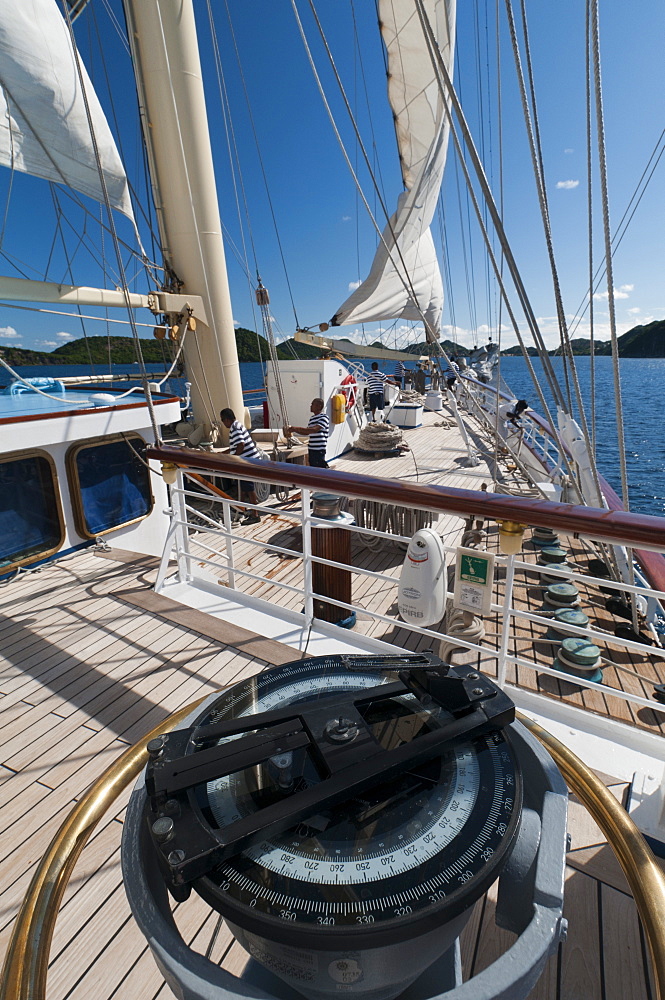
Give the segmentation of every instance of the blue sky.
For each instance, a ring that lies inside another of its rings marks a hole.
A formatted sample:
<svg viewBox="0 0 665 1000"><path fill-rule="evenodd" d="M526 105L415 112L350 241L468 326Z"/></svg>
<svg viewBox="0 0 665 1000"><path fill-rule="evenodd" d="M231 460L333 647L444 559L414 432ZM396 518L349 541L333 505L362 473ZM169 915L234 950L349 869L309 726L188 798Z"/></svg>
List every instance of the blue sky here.
<svg viewBox="0 0 665 1000"><path fill-rule="evenodd" d="M289 0L229 0L229 7L298 321L307 327L329 319L369 267L377 241L330 127L299 38ZM571 318L585 298L587 287L586 177L583 7L579 0L558 0L556 5L529 0L527 7L554 243L566 311ZM603 0L600 6L605 117L612 224L616 227L665 124L665 100L660 75L665 22L665 5L636 0L628 8L617 0ZM3 171L0 183L3 225L1 273L91 284L103 283L100 268L87 254L85 244L96 245L95 221L69 206L61 223L68 254L56 232L52 193L44 182ZM387 202L394 207L401 185L373 0L318 0L317 8L367 146L372 152ZM503 193L506 230L546 340L553 347L557 339L549 268L502 11L501 33L504 175ZM271 295L271 307L279 338L292 334L295 319L223 0L214 0L215 20L258 265ZM464 184L451 147L443 194L450 277L444 312L444 336L449 336L454 321L457 338L467 345L491 332L497 338L497 308L478 229L458 191ZM664 157L614 259L618 332L665 316L663 283ZM494 3L459 2L457 86L498 201L498 130ZM108 22L104 5L95 0L76 26L79 44L115 132L117 126L130 178L146 196L127 59ZM235 322L252 329L258 321L243 271L231 246L242 246L205 2L196 0L222 217L229 236L227 252ZM0 306L0 344L47 350L84 333L79 319ZM328 94L352 158L357 158L352 133L305 2L298 3ZM339 335L398 344L423 337L420 330L384 324L385 330L342 328ZM609 338L605 285L594 302L597 338ZM596 261L602 252L599 190L596 183ZM86 321L87 335L106 335L107 324ZM117 75L112 104L106 89L106 73ZM371 204L375 204L367 171L358 168ZM116 281L109 236L102 247ZM150 315L141 316L141 335L150 335ZM589 336L586 317L575 330L575 336ZM137 288L144 285L133 264L128 271ZM129 328L113 323L107 332L127 335ZM502 346L516 343L513 333L503 331ZM123 239L132 235L122 219L118 224ZM491 95L478 96L489 80ZM438 222L434 242L442 243Z"/></svg>

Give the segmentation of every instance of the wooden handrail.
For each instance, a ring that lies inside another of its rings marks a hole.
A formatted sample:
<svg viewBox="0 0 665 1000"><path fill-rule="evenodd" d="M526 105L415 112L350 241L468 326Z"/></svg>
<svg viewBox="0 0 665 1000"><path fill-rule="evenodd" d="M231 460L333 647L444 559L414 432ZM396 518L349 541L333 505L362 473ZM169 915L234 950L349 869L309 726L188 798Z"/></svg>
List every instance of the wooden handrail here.
<svg viewBox="0 0 665 1000"><path fill-rule="evenodd" d="M201 469L227 476L238 476L270 483L290 485L419 509L521 523L535 526L548 527L566 534L578 533L590 538L655 551L665 551L665 518L559 503L538 499L412 483L332 470L321 470L285 463L267 461L251 462L238 457L165 446L147 448L146 457L172 463L184 468Z"/></svg>

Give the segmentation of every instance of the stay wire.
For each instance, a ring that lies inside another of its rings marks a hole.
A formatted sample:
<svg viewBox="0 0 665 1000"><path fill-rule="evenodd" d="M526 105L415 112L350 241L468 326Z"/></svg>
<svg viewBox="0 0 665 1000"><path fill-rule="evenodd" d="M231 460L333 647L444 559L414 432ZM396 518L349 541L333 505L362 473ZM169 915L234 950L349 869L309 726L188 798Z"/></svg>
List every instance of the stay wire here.
<svg viewBox="0 0 665 1000"><path fill-rule="evenodd" d="M511 0L505 0L505 5L516 72L522 104L523 117L530 149L532 164L546 245L552 278L561 347L564 362L563 366L566 390L567 411L572 415L573 411L568 368L569 348L567 342L567 331L562 299L553 247L541 151L537 148L532 117L537 118L535 105L530 110ZM523 20L523 33L528 43L527 21ZM562 408L566 409L562 399ZM531 89L533 94L533 83Z"/></svg>
<svg viewBox="0 0 665 1000"><path fill-rule="evenodd" d="M363 192L357 175L352 166L330 108L307 41L302 23L297 9L296 0L291 0L295 16L308 57L323 100L333 126L337 138L366 208L393 265L405 289L411 298L423 322L426 340L431 343L436 340L435 332L431 328L421 308L404 259L397 235L393 228L390 214L381 193L361 135L321 23L315 8L313 0L309 0L309 5L320 35L344 104L376 194L387 222L387 226L402 267L403 273L396 267L395 260Z"/></svg>
<svg viewBox="0 0 665 1000"><path fill-rule="evenodd" d="M516 32L511 0L505 0L515 63L523 106L523 110L541 210L541 215L552 277L563 355L568 362L564 367L568 412L573 415L570 381L572 379L581 427L590 461L591 471L598 502L602 502L603 497L597 468L595 463L582 394L568 331L558 270L555 257L542 159L542 152L539 146L539 134L537 109L532 76L530 82L532 105L533 125L529 107ZM524 43L526 52L530 53L524 0L521 0ZM527 60L528 69L531 73L531 61L528 53ZM588 503L593 498L586 498Z"/></svg>
<svg viewBox="0 0 665 1000"><path fill-rule="evenodd" d="M446 67L439 50L421 0L414 0L429 47L430 59L438 68L439 76L438 85L442 92L449 96L451 107L444 101L451 128L451 134L455 134L452 113L453 108L459 122L463 137L478 181L487 204L525 317L535 343L544 357L543 366L550 390L555 400L561 399L560 389L550 365L544 362L549 360L539 327L520 274L489 186L463 111ZM474 202L487 248L492 255L495 274L499 275L488 234L482 222L482 214L477 204L458 138L456 144L459 160L464 172L470 195ZM502 293L524 355L536 388L540 392L537 376L528 358L516 318L509 303L505 286L501 281Z"/></svg>
<svg viewBox="0 0 665 1000"><path fill-rule="evenodd" d="M593 295L594 273L593 244L593 196L592 141L591 72L591 17L589 0L587 0L585 7L585 78L587 178L587 216L588 250L589 308L590 358L590 390L592 453L595 462L596 452L596 401L594 318Z"/></svg>
<svg viewBox="0 0 665 1000"><path fill-rule="evenodd" d="M604 121L601 75L598 4L597 0L591 0L591 24L596 122L604 240L611 342L612 348L616 419L622 488L622 500L625 511L629 511L629 495L621 392L614 292L613 262L612 253Z"/></svg>
<svg viewBox="0 0 665 1000"><path fill-rule="evenodd" d="M460 123L467 148L469 152L501 243L504 248L506 260L532 332L535 332L529 320L532 311L503 228L481 164L456 94L438 47L421 0L414 0L428 44L429 53L434 67L438 69L439 76L438 81L439 87L450 95L451 104ZM452 112L446 103L452 136L460 163L464 172L470 197L504 301L527 366L542 407L550 423L562 460L573 480L574 474L536 373L525 345L502 278L463 156L460 142L452 117ZM521 292L525 298L523 302Z"/></svg>
<svg viewBox="0 0 665 1000"><path fill-rule="evenodd" d="M638 208L642 200L665 151L665 128L660 135L628 205L615 232L611 237L612 255L615 255L624 238ZM571 335L578 328L589 307L586 292L576 311L575 318L571 323ZM592 293L596 293L605 275L604 259L596 269L593 279ZM647 172L655 157L655 161L647 177ZM663 147L658 151L659 146Z"/></svg>
<svg viewBox="0 0 665 1000"><path fill-rule="evenodd" d="M208 17L213 47L219 94L226 139L228 155L243 253L244 268L248 283L249 297L252 313L253 324L257 332L257 343L260 353L255 308L255 297L252 293L255 287L252 282L245 236L245 229L243 225L238 184L241 192L248 237L250 242L254 264L254 271L258 273L258 261L243 174L240 165L240 160L226 82L211 1L207 0Z"/></svg>
<svg viewBox="0 0 665 1000"><path fill-rule="evenodd" d="M96 161L100 185L107 214L119 271L122 281L122 291L125 298L128 319L135 345L143 387L156 443L161 443L161 434L155 413L139 336L130 302L129 289L126 281L123 261L119 243L117 239L113 214L101 160L84 81L80 58L75 40L69 8L65 3L64 8L71 43L91 140Z"/></svg>
<svg viewBox="0 0 665 1000"><path fill-rule="evenodd" d="M240 78L245 98L251 130L254 140L261 173L263 180L278 247L295 321L296 327L300 328L295 302L287 268L285 256L276 217L258 137L245 77L240 58L239 50L230 12L228 0L224 0L231 37L233 44Z"/></svg>

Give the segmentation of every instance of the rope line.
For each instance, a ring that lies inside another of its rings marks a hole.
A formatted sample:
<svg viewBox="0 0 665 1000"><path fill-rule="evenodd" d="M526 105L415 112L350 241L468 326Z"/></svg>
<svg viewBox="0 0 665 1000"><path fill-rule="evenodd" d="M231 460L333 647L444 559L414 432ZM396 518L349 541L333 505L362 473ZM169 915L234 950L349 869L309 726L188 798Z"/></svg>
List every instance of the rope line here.
<svg viewBox="0 0 665 1000"><path fill-rule="evenodd" d="M122 281L122 291L125 298L129 324L132 331L143 386L155 440L157 444L161 443L161 436L155 413L148 381L148 377L139 337L130 303L128 286L126 281L125 272L107 187L94 128L79 55L75 41L69 8L65 5L65 14L68 27L89 130L97 166L100 184L106 209L119 271Z"/></svg>

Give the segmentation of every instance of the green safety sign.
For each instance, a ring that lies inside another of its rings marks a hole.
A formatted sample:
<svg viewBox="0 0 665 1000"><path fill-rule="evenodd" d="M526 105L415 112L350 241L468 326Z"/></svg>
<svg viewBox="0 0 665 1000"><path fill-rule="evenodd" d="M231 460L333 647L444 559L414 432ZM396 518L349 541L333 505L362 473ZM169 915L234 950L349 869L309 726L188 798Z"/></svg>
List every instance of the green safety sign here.
<svg viewBox="0 0 665 1000"><path fill-rule="evenodd" d="M476 555L462 554L460 560L460 577L462 581L469 583L474 583L483 586L487 584L489 575L489 567L491 560L486 557L481 557Z"/></svg>
<svg viewBox="0 0 665 1000"><path fill-rule="evenodd" d="M491 609L495 558L494 553L480 551L472 548L458 547L455 571L455 584L453 598L453 607L480 615L488 615Z"/></svg>

